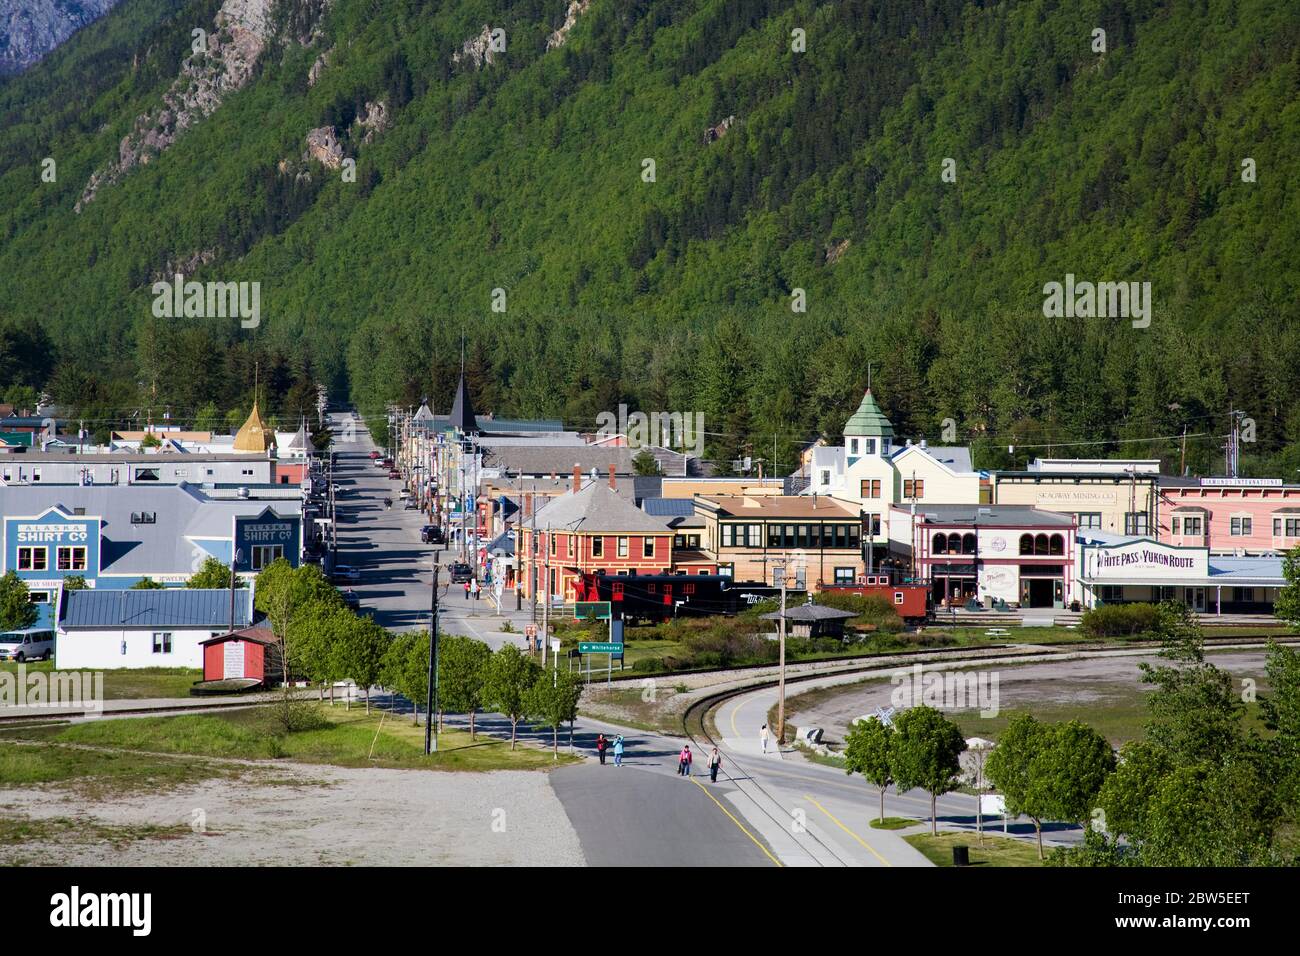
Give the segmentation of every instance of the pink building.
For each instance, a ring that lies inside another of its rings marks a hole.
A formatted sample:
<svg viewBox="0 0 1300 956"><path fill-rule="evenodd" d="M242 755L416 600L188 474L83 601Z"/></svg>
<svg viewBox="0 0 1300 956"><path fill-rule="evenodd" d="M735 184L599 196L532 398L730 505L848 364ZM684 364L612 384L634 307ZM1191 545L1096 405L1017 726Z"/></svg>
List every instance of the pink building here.
<svg viewBox="0 0 1300 956"><path fill-rule="evenodd" d="M1279 479L1209 478L1161 478L1158 489L1157 524L1159 541L1170 545L1208 547L1211 554L1239 553L1250 555L1284 552L1300 545L1300 485L1285 485Z"/></svg>

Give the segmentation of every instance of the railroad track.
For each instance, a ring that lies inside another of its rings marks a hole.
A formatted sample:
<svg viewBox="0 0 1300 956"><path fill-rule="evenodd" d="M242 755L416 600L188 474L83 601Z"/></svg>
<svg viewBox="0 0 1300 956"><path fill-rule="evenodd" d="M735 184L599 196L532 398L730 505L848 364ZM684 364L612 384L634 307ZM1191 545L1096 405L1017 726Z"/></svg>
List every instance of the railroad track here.
<svg viewBox="0 0 1300 956"><path fill-rule="evenodd" d="M688 739L697 746L702 754L719 743L709 731L707 720L709 712L727 701L737 697L778 686L778 679L768 679L711 693L692 702L682 714L683 731ZM744 762L729 752L722 774L764 816L783 829L790 826L789 810L747 770ZM1234 638L1206 639L1206 647L1231 645L1246 649L1264 648L1270 640L1293 646L1300 645L1300 636L1246 635ZM786 685L881 670L882 666L879 662L837 670L786 676ZM807 837L841 866L851 865L838 852L806 828L802 834L791 831L798 845L800 835ZM954 666L977 662L980 658L946 659L942 664ZM805 851L820 866L829 865L804 847ZM1144 644L1125 644L1126 648L1147 649ZM728 770L729 766L736 768L741 775L736 777ZM785 816L778 816L773 807L783 811ZM1014 650L1016 645L1008 645L1005 650ZM1050 660L1050 653L1040 655ZM1097 649L1080 650L1084 653Z"/></svg>

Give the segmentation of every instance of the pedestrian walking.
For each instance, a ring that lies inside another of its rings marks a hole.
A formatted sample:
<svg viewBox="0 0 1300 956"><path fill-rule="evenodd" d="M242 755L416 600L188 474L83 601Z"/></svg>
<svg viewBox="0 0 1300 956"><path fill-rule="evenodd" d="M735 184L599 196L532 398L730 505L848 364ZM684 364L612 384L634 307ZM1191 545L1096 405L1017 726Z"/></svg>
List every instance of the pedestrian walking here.
<svg viewBox="0 0 1300 956"><path fill-rule="evenodd" d="M606 761L606 750L609 743L601 732L596 741L596 748L600 764L604 765Z"/></svg>
<svg viewBox="0 0 1300 956"><path fill-rule="evenodd" d="M760 735L763 754L767 752L767 745L769 734L768 726L765 722L761 728Z"/></svg>
<svg viewBox="0 0 1300 956"><path fill-rule="evenodd" d="M621 767L624 750L624 739L622 735L617 735L613 743L614 759L614 765Z"/></svg>
<svg viewBox="0 0 1300 956"><path fill-rule="evenodd" d="M690 770L692 759L692 754L689 745L685 745L679 755L679 775L690 777Z"/></svg>
<svg viewBox="0 0 1300 956"><path fill-rule="evenodd" d="M715 746L712 751L708 763L710 774L711 783L716 783L718 773L722 760L718 748Z"/></svg>
<svg viewBox="0 0 1300 956"><path fill-rule="evenodd" d="M466 600L469 600L471 588L470 580L469 582L468 578L464 583L464 587Z"/></svg>

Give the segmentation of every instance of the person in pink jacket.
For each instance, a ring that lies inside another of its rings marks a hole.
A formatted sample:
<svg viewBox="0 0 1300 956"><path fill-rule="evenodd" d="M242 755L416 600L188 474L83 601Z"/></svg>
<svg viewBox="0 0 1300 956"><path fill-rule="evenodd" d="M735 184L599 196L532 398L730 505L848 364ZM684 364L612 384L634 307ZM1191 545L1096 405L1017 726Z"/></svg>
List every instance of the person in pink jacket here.
<svg viewBox="0 0 1300 956"><path fill-rule="evenodd" d="M679 755L679 766L678 770L679 774L688 777L690 776L690 770L692 759L692 754L689 745L685 745Z"/></svg>

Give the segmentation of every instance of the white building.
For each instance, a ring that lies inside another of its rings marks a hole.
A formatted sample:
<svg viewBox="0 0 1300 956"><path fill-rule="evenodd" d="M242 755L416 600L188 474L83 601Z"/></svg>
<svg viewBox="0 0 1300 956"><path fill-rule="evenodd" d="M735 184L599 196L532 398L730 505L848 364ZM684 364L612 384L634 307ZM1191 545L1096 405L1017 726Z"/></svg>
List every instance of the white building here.
<svg viewBox="0 0 1300 956"><path fill-rule="evenodd" d="M63 591L57 613L55 667L59 669L110 669L156 667L203 668L201 642L232 630L231 591L176 588L152 590L97 590ZM252 624L253 603L251 586L234 591L233 629L238 630Z"/></svg>
<svg viewBox="0 0 1300 956"><path fill-rule="evenodd" d="M920 508L934 504L980 504L982 474L972 468L968 447L931 446L925 441L895 445L892 426L868 389L855 413L845 424L843 446L817 446L811 450L808 485L801 493L827 496L859 505L863 514L863 541L873 546L875 562L888 550L892 505L916 503Z"/></svg>

